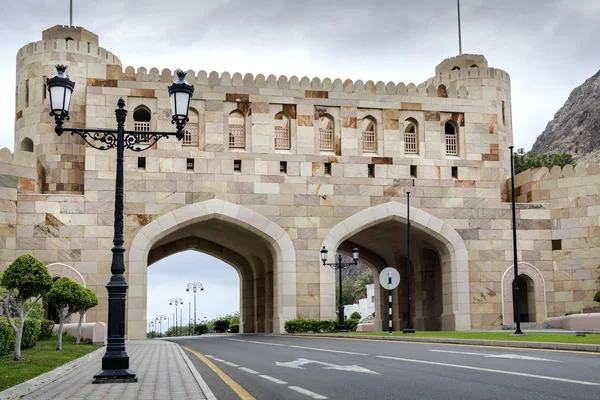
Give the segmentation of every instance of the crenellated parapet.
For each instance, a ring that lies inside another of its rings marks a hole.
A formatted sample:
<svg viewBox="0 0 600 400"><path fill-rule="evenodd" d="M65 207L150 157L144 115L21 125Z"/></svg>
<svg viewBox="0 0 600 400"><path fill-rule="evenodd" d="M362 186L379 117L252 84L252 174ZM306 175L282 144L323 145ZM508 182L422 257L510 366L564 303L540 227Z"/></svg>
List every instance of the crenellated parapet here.
<svg viewBox="0 0 600 400"><path fill-rule="evenodd" d="M32 56L45 53L56 52L74 53L96 58L103 61L103 63L121 65L119 58L111 52L103 48L92 42L58 39L51 39L47 40L41 40L36 42L32 42L20 48L16 56L17 64Z"/></svg>

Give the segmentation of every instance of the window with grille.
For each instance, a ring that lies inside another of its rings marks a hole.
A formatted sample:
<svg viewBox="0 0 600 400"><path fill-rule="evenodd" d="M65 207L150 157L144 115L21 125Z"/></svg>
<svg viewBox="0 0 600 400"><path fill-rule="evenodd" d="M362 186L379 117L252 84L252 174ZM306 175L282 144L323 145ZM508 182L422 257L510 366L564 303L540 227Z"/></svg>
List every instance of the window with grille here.
<svg viewBox="0 0 600 400"><path fill-rule="evenodd" d="M187 123L184 130L183 145L186 146L198 146L198 124L188 123Z"/></svg>
<svg viewBox="0 0 600 400"><path fill-rule="evenodd" d="M288 117L282 113L275 114L274 140L274 144L275 150L290 150L291 146L289 123Z"/></svg>
<svg viewBox="0 0 600 400"><path fill-rule="evenodd" d="M405 154L418 154L417 139L417 135L416 122L407 122L408 124L405 130L404 135L404 142Z"/></svg>
<svg viewBox="0 0 600 400"><path fill-rule="evenodd" d="M458 156L456 127L450 122L446 122L445 127L445 133L446 155L456 156L457 154Z"/></svg>
<svg viewBox="0 0 600 400"><path fill-rule="evenodd" d="M376 125L375 120L371 117L367 117L363 119L362 128L362 146L363 152L371 153L375 153L377 149Z"/></svg>
<svg viewBox="0 0 600 400"><path fill-rule="evenodd" d="M322 116L319 121L319 149L322 151L334 151L334 129L333 120L327 116Z"/></svg>
<svg viewBox="0 0 600 400"><path fill-rule="evenodd" d="M241 173L242 164L242 160L234 160L234 172L239 173Z"/></svg>
<svg viewBox="0 0 600 400"><path fill-rule="evenodd" d="M324 163L324 174L328 176L332 175L331 174L331 163Z"/></svg>
<svg viewBox="0 0 600 400"><path fill-rule="evenodd" d="M194 165L195 163L193 158L187 158L186 162L187 170L189 171L193 171L194 169Z"/></svg>
<svg viewBox="0 0 600 400"><path fill-rule="evenodd" d="M245 148L245 135L244 116L237 110L232 112L229 116L229 148Z"/></svg>
<svg viewBox="0 0 600 400"><path fill-rule="evenodd" d="M280 164L280 173L285 174L287 174L287 162L285 161L281 161Z"/></svg>
<svg viewBox="0 0 600 400"><path fill-rule="evenodd" d="M151 115L149 110L142 106L137 108L133 113L134 125L134 131L143 132L150 132L150 125ZM137 135L141 143L148 143L150 140L150 134L142 134Z"/></svg>

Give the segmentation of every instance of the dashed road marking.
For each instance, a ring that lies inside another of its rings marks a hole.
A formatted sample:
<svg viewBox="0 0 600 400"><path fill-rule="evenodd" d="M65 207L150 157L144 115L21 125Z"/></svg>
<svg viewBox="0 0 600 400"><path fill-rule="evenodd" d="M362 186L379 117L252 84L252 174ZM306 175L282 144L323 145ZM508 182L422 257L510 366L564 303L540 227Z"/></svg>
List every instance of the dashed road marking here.
<svg viewBox="0 0 600 400"><path fill-rule="evenodd" d="M259 344L266 345L282 347L286 347L287 346L283 344L273 343L264 342L256 341L246 341L249 343Z"/></svg>
<svg viewBox="0 0 600 400"><path fill-rule="evenodd" d="M472 355L481 356L485 358L511 359L523 360L528 361L534 361L557 362L559 363L563 361L553 360L544 358L527 356L515 354L495 354L472 352L451 351L447 350L430 350L431 352L446 353L468 355Z"/></svg>
<svg viewBox="0 0 600 400"><path fill-rule="evenodd" d="M260 374L260 373L254 370L244 367L239 367L239 369L243 371L248 373L257 375Z"/></svg>
<svg viewBox="0 0 600 400"><path fill-rule="evenodd" d="M240 342L246 342L246 340L232 339L227 339L225 340Z"/></svg>
<svg viewBox="0 0 600 400"><path fill-rule="evenodd" d="M290 345L286 347L295 348L309 350L319 351L337 353L353 355L369 356L369 354L364 353L352 352L336 350L309 347L301 346Z"/></svg>
<svg viewBox="0 0 600 400"><path fill-rule="evenodd" d="M283 384L287 384L287 382L283 381L273 377L266 375L259 375L260 377L275 383L278 384L282 385Z"/></svg>
<svg viewBox="0 0 600 400"><path fill-rule="evenodd" d="M223 363L229 366L234 367L239 367L239 365L231 362L225 361L223 361Z"/></svg>
<svg viewBox="0 0 600 400"><path fill-rule="evenodd" d="M527 377L548 380L594 386L600 386L600 383L576 380L532 374L501 370L477 367L445 363L436 362L403 358L384 356L375 356L378 358L388 359L401 361L441 366L465 369L487 372Z"/></svg>
<svg viewBox="0 0 600 400"><path fill-rule="evenodd" d="M329 398L322 395L316 393L296 386L288 386L288 388L302 394L312 398L314 399L321 400L327 399Z"/></svg>

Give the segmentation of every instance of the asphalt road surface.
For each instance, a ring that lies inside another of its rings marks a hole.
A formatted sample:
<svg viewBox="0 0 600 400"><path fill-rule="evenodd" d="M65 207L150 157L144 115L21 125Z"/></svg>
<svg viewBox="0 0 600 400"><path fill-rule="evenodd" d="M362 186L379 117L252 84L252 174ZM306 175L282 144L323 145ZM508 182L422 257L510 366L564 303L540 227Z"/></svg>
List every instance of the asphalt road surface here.
<svg viewBox="0 0 600 400"><path fill-rule="evenodd" d="M328 399L445 399L500 399L504 400L555 399L600 399L600 355L583 353L472 346L442 345L346 339L308 338L268 335L205 335L200 337L171 339L182 347L218 399L283 399L287 400Z"/></svg>

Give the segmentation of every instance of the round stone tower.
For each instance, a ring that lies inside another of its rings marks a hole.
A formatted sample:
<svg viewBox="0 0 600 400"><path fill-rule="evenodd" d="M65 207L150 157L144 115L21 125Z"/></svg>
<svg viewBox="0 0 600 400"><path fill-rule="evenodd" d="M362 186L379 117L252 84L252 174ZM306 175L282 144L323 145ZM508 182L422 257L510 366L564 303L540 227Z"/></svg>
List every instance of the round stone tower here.
<svg viewBox="0 0 600 400"><path fill-rule="evenodd" d="M85 145L81 138L67 133L59 137L54 133L54 120L49 114L49 101L46 85L46 78L55 75L55 64L66 64L68 77L75 82L75 89L72 96L68 126L73 127L85 127L86 115L86 96L89 72L104 68L109 64L121 64L119 59L111 53L98 46L98 36L81 27L58 25L43 31L41 41L31 43L21 48L17 54L15 139L15 149L35 152L40 162L42 171L42 188L44 193L83 194L85 157Z"/></svg>

